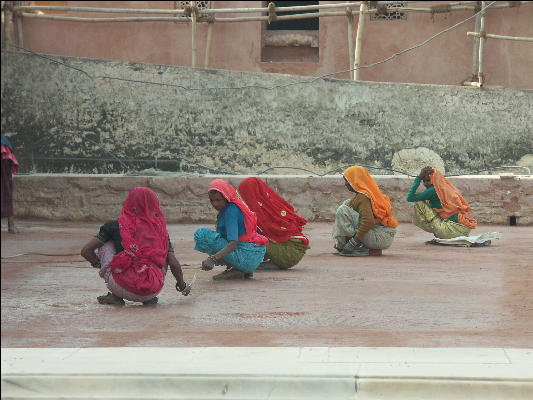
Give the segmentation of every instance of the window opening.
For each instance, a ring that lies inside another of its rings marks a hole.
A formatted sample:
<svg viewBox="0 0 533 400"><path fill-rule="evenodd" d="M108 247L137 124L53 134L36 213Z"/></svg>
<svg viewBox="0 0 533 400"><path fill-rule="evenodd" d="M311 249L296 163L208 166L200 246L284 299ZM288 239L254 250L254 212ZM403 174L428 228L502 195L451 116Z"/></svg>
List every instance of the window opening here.
<svg viewBox="0 0 533 400"><path fill-rule="evenodd" d="M262 49L261 60L264 62L312 62L314 63L319 61L319 17L314 18L293 20L273 21L269 24L265 23L263 27L262 38ZM275 7L286 7L299 6L318 5L319 1L274 1ZM284 16L298 14L316 13L318 10L276 12L276 16ZM269 2L264 2L265 7L268 7Z"/></svg>

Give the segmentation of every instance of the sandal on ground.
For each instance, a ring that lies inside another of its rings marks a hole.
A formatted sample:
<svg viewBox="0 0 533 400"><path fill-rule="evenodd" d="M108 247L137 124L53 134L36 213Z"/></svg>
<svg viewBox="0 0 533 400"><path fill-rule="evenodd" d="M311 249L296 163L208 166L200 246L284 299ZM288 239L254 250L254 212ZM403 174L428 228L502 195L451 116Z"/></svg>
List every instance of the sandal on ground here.
<svg viewBox="0 0 533 400"><path fill-rule="evenodd" d="M355 239L356 238L351 238L346 244L343 249L340 253L341 256L356 257L365 256L369 256L369 248L365 244L360 241Z"/></svg>
<svg viewBox="0 0 533 400"><path fill-rule="evenodd" d="M253 277L253 273L244 273L244 272L234 268L229 268L227 269L221 273L214 276L213 275L213 280L226 280L249 279Z"/></svg>
<svg viewBox="0 0 533 400"><path fill-rule="evenodd" d="M123 299L115 295L108 291L107 295L98 296L97 299L100 304L117 305L124 305L125 303Z"/></svg>
<svg viewBox="0 0 533 400"><path fill-rule="evenodd" d="M158 297L156 296L149 300L141 302L146 306L149 305L154 305L158 303Z"/></svg>

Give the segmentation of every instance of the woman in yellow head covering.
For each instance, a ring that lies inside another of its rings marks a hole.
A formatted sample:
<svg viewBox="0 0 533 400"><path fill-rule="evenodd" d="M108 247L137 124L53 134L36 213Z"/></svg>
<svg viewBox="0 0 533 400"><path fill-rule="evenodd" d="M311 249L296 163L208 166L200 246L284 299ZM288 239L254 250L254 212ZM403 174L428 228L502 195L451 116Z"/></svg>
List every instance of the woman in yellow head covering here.
<svg viewBox="0 0 533 400"><path fill-rule="evenodd" d="M390 199L380 191L378 185L366 169L360 166L352 166L344 171L343 176L347 190L356 193L354 197L343 202L337 210L333 231L334 247L344 256L368 256L370 249L382 250L391 246L398 223L391 213L392 209Z"/></svg>

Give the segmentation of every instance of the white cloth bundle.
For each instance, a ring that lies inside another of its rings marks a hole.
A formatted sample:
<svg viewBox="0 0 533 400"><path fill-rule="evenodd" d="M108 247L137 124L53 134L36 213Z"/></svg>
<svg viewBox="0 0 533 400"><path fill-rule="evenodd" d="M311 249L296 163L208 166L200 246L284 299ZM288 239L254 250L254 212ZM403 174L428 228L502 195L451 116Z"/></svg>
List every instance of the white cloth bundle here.
<svg viewBox="0 0 533 400"><path fill-rule="evenodd" d="M449 245L465 247L469 247L486 246L490 245L492 240L499 239L501 238L501 234L498 232L489 232L483 234L471 236L461 236L449 239L444 239L436 238L433 240L439 244L445 245Z"/></svg>

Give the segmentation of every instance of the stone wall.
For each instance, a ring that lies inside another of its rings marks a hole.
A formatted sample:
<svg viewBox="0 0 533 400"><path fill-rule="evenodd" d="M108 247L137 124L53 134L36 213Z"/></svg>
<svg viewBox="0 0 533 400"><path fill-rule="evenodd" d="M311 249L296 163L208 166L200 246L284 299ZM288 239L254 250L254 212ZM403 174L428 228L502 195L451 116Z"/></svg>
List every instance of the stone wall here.
<svg viewBox="0 0 533 400"><path fill-rule="evenodd" d="M217 215L208 200L207 189L214 176L192 177L132 177L113 175L37 174L15 176L14 183L15 212L17 217L40 218L60 220L80 220L103 221L116 218L120 215L122 205L130 189L137 186L147 186L157 193L168 222L196 223L200 222L213 223ZM509 224L509 216L517 216L517 225L533 225L533 176L475 176L450 178L451 182L459 189L471 206L474 217L482 224ZM342 201L351 196L339 175L322 177L282 176L262 176L265 181L293 205L297 212L310 221L333 221L336 208ZM412 214L412 204L405 201L406 194L412 183L412 179L400 176L377 176L375 178L381 190L391 198L393 213L400 222L410 222ZM236 188L245 176L216 176L224 178Z"/></svg>
<svg viewBox="0 0 533 400"><path fill-rule="evenodd" d="M348 81L273 74L196 69L181 67L54 56L46 58L24 53L2 51L2 117L6 131L26 172L32 168L32 153L37 172L71 172L94 173L123 172L124 167L113 160L112 152L133 170L147 168L146 164L126 160L152 159L159 154L160 167L177 170L203 172L210 168L243 174L255 174L275 166L299 167L323 174L356 163L379 167L390 167L393 154L398 150L423 146L434 151L444 160L447 174L468 173L514 163L533 148L533 90L492 87L476 88L468 87ZM294 173L285 168L273 172ZM183 90L184 87L205 90ZM164 164L164 158L173 162Z"/></svg>

